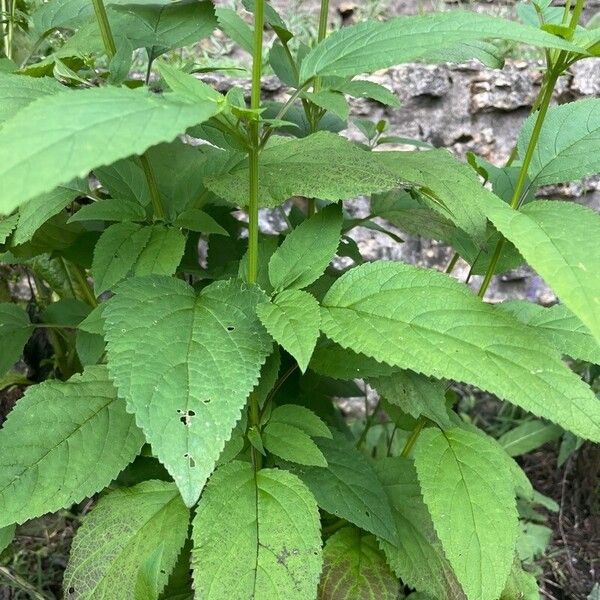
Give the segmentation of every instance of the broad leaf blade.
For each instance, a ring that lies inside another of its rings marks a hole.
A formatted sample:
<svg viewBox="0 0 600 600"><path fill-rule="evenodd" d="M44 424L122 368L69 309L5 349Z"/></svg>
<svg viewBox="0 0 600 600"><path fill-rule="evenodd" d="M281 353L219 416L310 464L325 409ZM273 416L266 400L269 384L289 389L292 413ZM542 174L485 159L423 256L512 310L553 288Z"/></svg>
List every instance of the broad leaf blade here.
<svg viewBox="0 0 600 600"><path fill-rule="evenodd" d="M276 407L272 412L269 419L269 423L284 423L300 429L312 437L323 437L331 439L332 435L328 427L317 415L307 408L299 405L287 404L285 405Z"/></svg>
<svg viewBox="0 0 600 600"><path fill-rule="evenodd" d="M327 462L321 451L309 435L297 427L285 423L269 422L263 430L262 438L266 449L273 454L285 460L303 465L319 467L327 467Z"/></svg>
<svg viewBox="0 0 600 600"><path fill-rule="evenodd" d="M196 501L239 417L248 395L257 383L261 367L270 351L272 342L255 315L256 305L266 298L260 290L237 281L220 281L207 286L197 297L192 287L181 281L166 277L153 276L131 279L120 285L104 312L109 368L120 394L126 401L156 454L175 480L187 505L192 506Z"/></svg>
<svg viewBox="0 0 600 600"><path fill-rule="evenodd" d="M327 540L323 552L324 565L319 588L318 600L380 600L397 600L399 591L399 582L388 566L384 555L378 547L375 536L365 534L355 527L345 527Z"/></svg>
<svg viewBox="0 0 600 600"><path fill-rule="evenodd" d="M84 520L74 539L69 562L64 579L65 599L78 600L102 598L106 600L120 600L124 598L133 598L139 572L152 557L157 568L154 584L158 592L165 586L187 536L189 521L189 510L184 506L175 484L157 481L146 481L132 488L118 489L103 497Z"/></svg>
<svg viewBox="0 0 600 600"><path fill-rule="evenodd" d="M106 87L74 91L70 90L34 101L5 123L0 132L0 213L7 214L19 205L76 177L84 177L92 169L144 151L149 147L164 141L170 141L191 126L203 122L220 111L223 104L212 101L188 103L166 95L162 97L145 91L122 88Z"/></svg>
<svg viewBox="0 0 600 600"><path fill-rule="evenodd" d="M576 204L557 201L538 201L527 204L518 211L513 210L502 201L485 203L486 214L499 231L516 246L527 261L545 280L565 304L587 327L600 344L600 244L600 215L591 210Z"/></svg>
<svg viewBox="0 0 600 600"><path fill-rule="evenodd" d="M50 380L29 389L10 414L0 434L0 526L33 518L69 506L102 489L138 454L144 440L131 415L126 413L124 403L118 399L105 367L88 367L83 375L76 375L66 382Z"/></svg>
<svg viewBox="0 0 600 600"><path fill-rule="evenodd" d="M430 512L433 523L449 561L469 600L495 600L502 593L513 563L518 521L512 482L507 465L499 450L482 436L459 429L444 431L425 429L415 447L415 464L424 500Z"/></svg>
<svg viewBox="0 0 600 600"><path fill-rule="evenodd" d="M257 307L257 313L262 323L273 338L288 352L297 360L301 371L305 372L319 335L320 317L319 305L315 298L307 292L292 289L281 292L269 304L262 304Z"/></svg>
<svg viewBox="0 0 600 600"><path fill-rule="evenodd" d="M24 347L33 330L28 314L21 308L15 304L7 303L0 303L0 342L2 346L2 352L0 355L0 376L6 374L20 358Z"/></svg>
<svg viewBox="0 0 600 600"><path fill-rule="evenodd" d="M330 289L323 301L322 318L322 331L335 342L394 366L412 370L438 378L449 378L473 384L589 439L600 440L600 403L589 387L563 364L558 353L531 330L525 330L521 323L483 303L468 289L443 274L399 263L379 262L358 267L343 275Z"/></svg>
<svg viewBox="0 0 600 600"><path fill-rule="evenodd" d="M391 542L395 542L397 537L390 507L380 482L377 477L374 468L365 455L358 450L339 433L332 440L321 439L317 442L327 461L328 467L294 467L294 471L304 482L314 495L320 507L330 513L347 520L365 530Z"/></svg>
<svg viewBox="0 0 600 600"><path fill-rule="evenodd" d="M300 289L309 285L321 276L335 255L340 241L342 222L342 215L339 206L331 206L319 211L316 215L300 224L287 236L282 244L274 253L269 262L269 279L275 290L280 291L286 288Z"/></svg>
<svg viewBox="0 0 600 600"><path fill-rule="evenodd" d="M192 558L196 595L206 600L223 600L231 598L267 598L275 600L304 600L315 597L322 564L320 529L318 510L313 497L299 479L289 472L265 468L256 474L249 463L233 462L217 470L208 485L197 508L193 532L194 548Z"/></svg>
<svg viewBox="0 0 600 600"><path fill-rule="evenodd" d="M452 11L421 16L399 17L385 22L367 21L338 30L316 46L303 60L300 73L301 83L315 76L348 76L370 72L397 64L414 61L432 52L438 52L442 48L477 40L502 39L544 47L572 50L578 48L560 38L541 31L535 28L499 18L472 12ZM461 61L466 57L461 54Z"/></svg>
<svg viewBox="0 0 600 600"><path fill-rule="evenodd" d="M260 157L260 190L259 195L261 206L268 207L278 206L294 195L335 201L395 188L400 184L400 178L383 166L376 155L361 149L344 138L331 133L322 131L301 139L282 140L264 150ZM216 194L228 201L244 207L248 201L248 165L245 160L227 174L206 178L206 186Z"/></svg>
<svg viewBox="0 0 600 600"><path fill-rule="evenodd" d="M498 310L506 311L528 326L534 328L539 335L543 335L549 343L562 353L574 359L587 361L600 365L600 344L591 334L589 329L564 305L558 304L548 308L526 301L515 300L501 303L496 306Z"/></svg>
<svg viewBox="0 0 600 600"><path fill-rule="evenodd" d="M509 456L518 456L533 451L548 442L558 439L563 434L563 430L558 426L549 424L536 419L526 421L505 433L498 438L498 442Z"/></svg>
<svg viewBox="0 0 600 600"><path fill-rule="evenodd" d="M104 231L95 247L92 268L95 291L98 295L110 289L127 277L132 275L141 276L154 274L163 275L172 275L177 269L185 250L185 237L179 230L161 225L143 226L126 222L112 225Z"/></svg>
<svg viewBox="0 0 600 600"><path fill-rule="evenodd" d="M465 595L444 553L436 533L427 507L424 503L416 471L412 460L400 457L395 457L376 461L375 467L391 504L395 523L398 533L397 542L393 544L385 540L380 540L380 544L397 576L406 584L439 600L466 600Z"/></svg>
<svg viewBox="0 0 600 600"><path fill-rule="evenodd" d="M590 98L553 107L549 111L544 121L539 140L535 149L529 171L530 180L537 186L578 180L585 176L597 174L600 170L600 99ZM529 118L524 124L518 140L519 155L524 156L530 139L537 113Z"/></svg>

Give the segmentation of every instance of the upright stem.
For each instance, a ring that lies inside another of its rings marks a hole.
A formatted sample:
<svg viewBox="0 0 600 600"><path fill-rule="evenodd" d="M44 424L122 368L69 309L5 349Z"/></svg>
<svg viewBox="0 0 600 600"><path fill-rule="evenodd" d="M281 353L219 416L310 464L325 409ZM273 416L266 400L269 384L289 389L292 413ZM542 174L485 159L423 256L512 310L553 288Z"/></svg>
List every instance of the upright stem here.
<svg viewBox="0 0 600 600"><path fill-rule="evenodd" d="M104 47L110 61L113 58L117 51L116 46L108 18L103 0L92 0L96 17L99 27Z"/></svg>
<svg viewBox="0 0 600 600"><path fill-rule="evenodd" d="M115 55L117 51L114 38L103 1L104 0L92 0L96 17L99 27L105 51L110 61ZM154 211L154 219L164 219L165 213L160 197L159 191L155 176L150 162L145 154L139 157L140 161L148 186Z"/></svg>
<svg viewBox="0 0 600 600"><path fill-rule="evenodd" d="M539 110L518 177L510 204L511 208L518 209L522 196L530 166L548 110L552 97L556 83L560 74L560 69L550 71L548 78L540 105ZM494 275L498 263L504 246L505 241L502 237L497 244L489 266L486 273L478 293L479 298L484 298L486 292Z"/></svg>
<svg viewBox="0 0 600 600"><path fill-rule="evenodd" d="M321 0L317 42L318 43L325 39L327 32L329 9L329 0ZM307 213L309 217L315 214L316 210L315 198L308 198L307 207ZM316 131L318 124L318 117L313 115L310 120L312 134ZM321 79L318 77L314 79L313 90L316 92L320 91L321 87Z"/></svg>
<svg viewBox="0 0 600 600"><path fill-rule="evenodd" d="M574 32L576 27L579 22L584 6L584 0L577 0L577 2L570 21L569 25L569 29Z"/></svg>
<svg viewBox="0 0 600 600"><path fill-rule="evenodd" d="M8 3L7 5L8 0L0 0L0 9L2 20L2 27L1 32L3 40L3 45L4 53L7 58L10 58L11 50L9 45L8 24L7 20L9 16Z"/></svg>
<svg viewBox="0 0 600 600"><path fill-rule="evenodd" d="M258 272L258 236L259 232L258 219L259 193L259 174L260 134L258 118L250 123L249 176L249 200L248 207L249 225L248 246L247 279L250 284L256 283ZM264 0L257 0L255 4L254 27L254 41L252 74L251 109L256 110L260 109L261 96L262 54L264 18ZM249 399L249 423L251 427L260 425L260 411L259 402L256 394L252 393ZM256 471L262 467L262 455L253 448L252 451L253 461Z"/></svg>

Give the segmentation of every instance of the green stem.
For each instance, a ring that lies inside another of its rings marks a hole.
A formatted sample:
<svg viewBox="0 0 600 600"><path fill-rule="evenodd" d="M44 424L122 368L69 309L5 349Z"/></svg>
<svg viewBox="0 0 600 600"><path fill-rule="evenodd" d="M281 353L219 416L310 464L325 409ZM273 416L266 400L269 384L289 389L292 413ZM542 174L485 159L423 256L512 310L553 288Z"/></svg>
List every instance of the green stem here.
<svg viewBox="0 0 600 600"><path fill-rule="evenodd" d="M255 284L257 280L258 270L258 238L259 230L258 217L259 195L259 157L261 145L259 124L259 120L254 120L250 123L249 178L249 199L248 210L249 222L247 276L248 283ZM264 0L256 0L254 20L254 39L251 98L251 109L259 110L261 102L262 49L263 41L264 13ZM260 412L259 399L255 393L251 393L249 400L249 426L260 428ZM262 455L252 447L253 462L256 472L262 467Z"/></svg>
<svg viewBox="0 0 600 600"><path fill-rule="evenodd" d="M96 17L99 27L105 51L110 61L115 55L117 51L114 38L103 1L104 0L92 0ZM144 172L149 190L154 211L154 217L158 220L164 219L165 215L152 166L145 154L139 157L142 168Z"/></svg>
<svg viewBox="0 0 600 600"><path fill-rule="evenodd" d="M14 30L16 18L16 0L11 0L10 5L10 15L8 25L8 52L7 57L12 60L14 52Z"/></svg>
<svg viewBox="0 0 600 600"><path fill-rule="evenodd" d="M95 14L97 19L104 47L109 60L113 58L117 51L115 42L107 15L103 0L92 0Z"/></svg>
<svg viewBox="0 0 600 600"><path fill-rule="evenodd" d="M370 415L367 415L367 420L364 428L356 444L356 448L360 449L366 439L368 433L374 423L376 416L379 411L381 403L381 398L377 403Z"/></svg>
<svg viewBox="0 0 600 600"><path fill-rule="evenodd" d="M153 209L154 220L164 220L165 216L164 208L161 200L157 182L150 162L145 153L139 156L139 160L143 170L149 190Z"/></svg>
<svg viewBox="0 0 600 600"><path fill-rule="evenodd" d="M518 177L510 204L511 208L517 210L520 204L530 166L551 101L556 83L561 72L557 69L551 71L548 78L540 105L539 110ZM493 277L500 258L505 241L502 237L497 244L489 266L486 273L478 293L478 296L483 299Z"/></svg>
<svg viewBox="0 0 600 600"><path fill-rule="evenodd" d="M408 457L418 438L421 432L425 426L427 422L427 418L421 416L418 420L405 445L401 453L401 457Z"/></svg>
<svg viewBox="0 0 600 600"><path fill-rule="evenodd" d="M98 302L88 281L85 271L80 267L70 262L66 267L66 269L69 276L76 280L82 297L80 299L93 307L98 307Z"/></svg>
<svg viewBox="0 0 600 600"><path fill-rule="evenodd" d="M1 32L3 40L3 45L4 53L7 58L10 58L10 54L8 30L8 21L7 23L9 12L7 2L9 0L0 0L0 8L2 23L2 27Z"/></svg>
<svg viewBox="0 0 600 600"><path fill-rule="evenodd" d="M570 21L569 26L571 33L574 33L576 27L579 22L584 6L584 0L577 0L577 2Z"/></svg>

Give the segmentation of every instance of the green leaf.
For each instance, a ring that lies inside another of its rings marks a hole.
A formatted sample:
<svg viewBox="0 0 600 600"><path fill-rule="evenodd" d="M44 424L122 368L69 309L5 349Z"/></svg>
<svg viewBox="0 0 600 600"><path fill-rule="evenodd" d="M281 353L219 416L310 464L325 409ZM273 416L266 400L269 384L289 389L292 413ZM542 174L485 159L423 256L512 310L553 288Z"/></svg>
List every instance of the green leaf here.
<svg viewBox="0 0 600 600"><path fill-rule="evenodd" d="M272 256L269 262L269 276L271 283L276 291L280 291L286 288L301 289L316 281L323 273L335 255L340 241L342 218L340 207L330 205L296 227L285 239L281 245Z"/></svg>
<svg viewBox="0 0 600 600"><path fill-rule="evenodd" d="M244 20L233 9L222 7L217 7L215 11L219 27L226 35L248 53L253 54L253 34L252 30Z"/></svg>
<svg viewBox="0 0 600 600"><path fill-rule="evenodd" d="M485 204L484 209L488 217L500 232L515 245L530 265L538 272L557 294L565 305L587 326L594 337L600 342L600 247L597 242L600 237L600 215L591 210L577 204L557 201L536 201L523 206L521 210L515 211L499 200Z"/></svg>
<svg viewBox="0 0 600 600"><path fill-rule="evenodd" d="M364 98L368 98L388 106L399 107L401 103L395 94L382 85L366 80L354 80L333 84L332 88L353 97Z"/></svg>
<svg viewBox="0 0 600 600"><path fill-rule="evenodd" d="M108 198L85 205L80 208L69 219L69 223L75 222L97 220L124 222L129 222L144 221L146 218L146 212L143 206L139 202L130 200L126 198Z"/></svg>
<svg viewBox="0 0 600 600"><path fill-rule="evenodd" d="M392 189L400 185L400 179L384 167L375 153L367 152L344 138L328 132L322 131L304 138L281 141L266 147L260 157L260 202L262 207L273 207L281 204L292 196L314 197L334 201L351 198L365 194ZM227 174L206 178L205 185L225 200L244 207L248 202L248 162L244 161Z"/></svg>
<svg viewBox="0 0 600 600"><path fill-rule="evenodd" d="M169 87L177 96L192 102L204 102L208 100L218 104L224 102L224 97L210 86L201 81L193 75L184 72L171 66L165 62L160 62L157 66L159 72L166 82ZM195 0L192 4L198 4Z"/></svg>
<svg viewBox="0 0 600 600"><path fill-rule="evenodd" d="M397 541L393 544L385 540L380 540L380 544L386 555L390 565L404 583L439 600L466 600L465 595L445 555L434 528L429 511L423 500L417 474L412 460L400 456L376 461L375 467L391 504L397 532Z"/></svg>
<svg viewBox="0 0 600 600"><path fill-rule="evenodd" d="M319 587L318 600L391 600L397 600L399 591L399 582L390 570L374 536L365 534L355 527L346 527L329 537L323 550L323 570Z"/></svg>
<svg viewBox="0 0 600 600"><path fill-rule="evenodd" d="M18 222L19 217L18 212L14 214L5 218L0 217L0 244L4 244L13 231L16 226Z"/></svg>
<svg viewBox="0 0 600 600"><path fill-rule="evenodd" d="M185 237L179 230L161 225L145 226L127 222L112 225L104 231L95 247L92 268L96 295L112 288L121 281L131 275L143 276L152 274L169 275L175 273L185 250Z"/></svg>
<svg viewBox="0 0 600 600"><path fill-rule="evenodd" d="M237 598L260 598L276 600L305 600L315 597L322 564L319 514L314 498L298 478L289 472L266 468L256 473L249 463L233 462L215 471L198 505L193 530L194 547L192 557L196 595L206 600L221 600Z"/></svg>
<svg viewBox="0 0 600 600"><path fill-rule="evenodd" d="M450 428L451 422L446 408L445 387L443 383L406 370L396 372L392 375L385 377L369 378L368 383L378 391L388 402L399 407L405 412L416 418L422 415L433 421L443 428Z"/></svg>
<svg viewBox="0 0 600 600"><path fill-rule="evenodd" d="M24 521L71 505L82 500L107 486L138 453L143 443L143 435L134 424L134 418L125 411L124 403L118 399L105 367L88 367L84 374L75 376L65 382L50 380L30 388L11 412L0 433L0 526Z"/></svg>
<svg viewBox="0 0 600 600"><path fill-rule="evenodd" d="M14 524L0 528L0 554L7 548L9 547L12 542L14 538L16 527Z"/></svg>
<svg viewBox="0 0 600 600"><path fill-rule="evenodd" d="M511 572L505 588L499 600L539 600L540 593L535 576L532 574L523 570L520 564L515 563Z"/></svg>
<svg viewBox="0 0 600 600"><path fill-rule="evenodd" d="M238 419L247 397L256 384L261 368L271 350L272 342L255 314L257 304L265 301L264 292L237 281L218 281L206 287L197 296L192 287L182 281L166 277L154 276L128 280L116 288L116 294L104 311L109 369L121 396L125 398L154 451L176 482L187 506L192 506L196 501Z"/></svg>
<svg viewBox="0 0 600 600"><path fill-rule="evenodd" d="M338 116L345 121L349 117L349 108L347 100L342 93L336 91L326 90L322 90L317 92L303 92L302 97L307 99L317 106Z"/></svg>
<svg viewBox="0 0 600 600"><path fill-rule="evenodd" d="M66 186L60 186L54 190L43 194L31 200L19 208L19 220L13 235L13 244L21 244L30 240L36 232L45 222L68 206L80 193L78 189Z"/></svg>
<svg viewBox="0 0 600 600"><path fill-rule="evenodd" d="M15 304L7 303L0 303L0 343L2 347L2 352L0 355L0 376L6 374L20 358L25 345L33 331L28 314L21 308Z"/></svg>
<svg viewBox="0 0 600 600"><path fill-rule="evenodd" d="M319 374L336 379L349 380L359 378L392 376L398 369L367 356L342 347L323 337L317 345L308 368Z"/></svg>
<svg viewBox="0 0 600 600"><path fill-rule="evenodd" d="M517 535L518 520L511 477L504 458L495 445L482 436L460 429L445 431L426 429L422 433L415 447L415 464L424 500L429 510L435 528L450 563L469 600L496 600L502 592L511 569Z"/></svg>
<svg viewBox="0 0 600 600"><path fill-rule="evenodd" d="M506 311L528 326L534 328L539 335L543 335L551 345L558 349L562 353L575 359L600 364L600 345L592 335L589 330L566 306L559 304L546 308L532 302L515 300L496 305L498 310Z"/></svg>
<svg viewBox="0 0 600 600"><path fill-rule="evenodd" d="M474 171L466 165L460 162L446 150L433 150L426 152L383 152L377 153L386 169L395 173L403 181L417 188L429 207L456 225L479 241L485 240L486 228L486 220L480 206L488 201L493 195L483 187Z"/></svg>
<svg viewBox="0 0 600 600"><path fill-rule="evenodd" d="M338 517L345 519L363 529L391 542L395 542L397 537L390 507L381 484L369 459L344 437L340 434L335 434L333 440L319 439L317 443L327 462L327 467L306 467L294 466L294 471L310 489L322 509Z"/></svg>
<svg viewBox="0 0 600 600"><path fill-rule="evenodd" d="M185 229L206 234L212 234L229 236L229 234L215 219L205 212L198 209L188 209L179 215L174 222L175 225Z"/></svg>
<svg viewBox="0 0 600 600"><path fill-rule="evenodd" d="M279 294L270 302L257 306L257 313L262 323L273 338L288 352L296 359L301 371L305 373L319 335L320 319L319 305L315 298L307 292L295 289L285 290Z"/></svg>
<svg viewBox="0 0 600 600"><path fill-rule="evenodd" d="M123 20L121 35L125 35L134 47L146 47L150 57L155 57L169 50L191 45L210 35L217 26L213 3L209 1L183 0L176 2L161 2L149 4L144 3L116 4L111 7L111 13L120 13L128 18Z"/></svg>
<svg viewBox="0 0 600 600"><path fill-rule="evenodd" d="M584 383L561 362L559 354L531 329L525 330L520 322L482 302L468 289L444 274L399 263L379 262L360 266L348 272L333 284L322 303L322 331L335 342L394 366L439 378L449 378L475 385L524 408L537 416L544 417L581 436L600 441L600 404L588 386Z"/></svg>
<svg viewBox="0 0 600 600"><path fill-rule="evenodd" d="M327 467L327 462L321 451L309 435L302 430L289 424L270 421L265 427L262 434L262 439L265 447L268 451L284 460L307 466L323 467Z"/></svg>
<svg viewBox="0 0 600 600"><path fill-rule="evenodd" d="M438 52L444 48L479 40L501 39L549 48L559 48L567 50L577 50L576 46L535 28L500 18L471 12L451 11L421 16L399 17L385 22L365 21L353 26L343 28L333 33L312 49L302 62L299 81L304 82L315 76L351 76L361 73L367 73L402 63L412 62L432 52Z"/></svg>
<svg viewBox="0 0 600 600"><path fill-rule="evenodd" d="M499 437L498 441L508 455L513 456L518 456L535 450L547 442L553 441L561 437L563 432L562 428L535 419L526 421L514 428L508 431Z"/></svg>
<svg viewBox="0 0 600 600"><path fill-rule="evenodd" d="M317 415L307 408L299 405L288 404L276 407L272 412L269 419L269 423L279 423L291 425L303 431L311 437L323 437L332 439L332 434L328 427Z"/></svg>
<svg viewBox="0 0 600 600"><path fill-rule="evenodd" d="M537 186L576 180L589 175L597 174L600 170L600 99L592 98L577 101L550 108L544 122L538 143L535 149L529 171L529 176L533 184ZM518 146L520 156L524 157L537 116L537 112L525 122L519 137Z"/></svg>
<svg viewBox="0 0 600 600"><path fill-rule="evenodd" d="M171 140L191 126L202 122L221 111L223 104L212 101L189 103L168 95L159 96L142 89L134 90L126 88L105 87L63 92L37 100L21 110L3 126L0 132L0 213L8 214L16 207L77 177L85 177L91 169L108 164L134 154L140 154L152 145Z"/></svg>
<svg viewBox="0 0 600 600"><path fill-rule="evenodd" d="M14 74L0 72L0 126L12 117L23 108L32 102L38 99L46 96L53 95L66 88L54 79L45 77L37 78Z"/></svg>
<svg viewBox="0 0 600 600"><path fill-rule="evenodd" d="M85 518L74 539L69 561L64 579L65 600L78 600L102 598L106 600L121 600L125 598L133 598L139 573L152 557L158 569L155 584L158 592L164 588L187 536L189 521L189 511L184 505L175 485L169 482L145 481L131 488L117 489L104 496Z"/></svg>

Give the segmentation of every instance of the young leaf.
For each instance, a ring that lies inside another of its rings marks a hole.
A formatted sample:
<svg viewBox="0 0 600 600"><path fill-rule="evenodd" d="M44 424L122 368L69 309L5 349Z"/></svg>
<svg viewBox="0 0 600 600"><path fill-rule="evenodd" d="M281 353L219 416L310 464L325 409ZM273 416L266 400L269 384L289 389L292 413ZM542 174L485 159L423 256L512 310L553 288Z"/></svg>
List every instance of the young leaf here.
<svg viewBox="0 0 600 600"><path fill-rule="evenodd" d="M210 86L201 81L193 75L184 72L171 66L164 61L157 65L159 72L166 82L169 87L177 96L182 98L191 102L204 102L209 100L218 104L224 101L224 97Z"/></svg>
<svg viewBox="0 0 600 600"><path fill-rule="evenodd" d="M0 354L0 376L5 375L20 358L24 347L33 330L28 314L21 308L15 304L9 303L0 303L0 343L2 347L2 351Z"/></svg>
<svg viewBox="0 0 600 600"><path fill-rule="evenodd" d="M390 507L380 482L371 463L366 456L340 434L336 434L333 440L319 439L317 443L327 462L327 467L306 467L294 466L293 470L310 489L322 509L338 517L345 519L363 529L393 543L397 540L396 532Z"/></svg>
<svg viewBox="0 0 600 600"><path fill-rule="evenodd" d="M269 423L279 423L291 425L303 431L311 437L323 437L332 439L332 434L328 427L317 415L307 408L299 405L288 404L276 407L272 412L269 419Z"/></svg>
<svg viewBox="0 0 600 600"><path fill-rule="evenodd" d="M0 214L9 214L16 207L77 177L84 177L92 169L135 154L140 154L152 145L171 140L191 126L203 122L220 111L224 105L208 97L205 102L188 103L169 95L159 96L142 89L134 90L126 88L104 87L74 91L70 90L36 100L18 112L13 118L6 122L0 131Z"/></svg>
<svg viewBox="0 0 600 600"><path fill-rule="evenodd" d="M391 600L397 600L399 591L399 582L388 566L374 536L365 534L355 527L346 527L329 537L323 550L323 570L319 587L318 600Z"/></svg>
<svg viewBox="0 0 600 600"><path fill-rule="evenodd" d="M260 157L260 202L263 207L276 207L295 195L334 201L351 198L365 194L392 189L400 185L400 178L383 166L375 153L365 151L346 139L328 132L322 131L301 139L283 140L264 149ZM206 178L205 184L213 192L228 201L244 207L248 201L248 165L245 160L227 174Z"/></svg>
<svg viewBox="0 0 600 600"><path fill-rule="evenodd" d="M0 72L0 125L14 116L20 110L32 102L38 99L49 95L53 95L65 89L66 88L54 79L45 77L37 78L14 74Z"/></svg>
<svg viewBox="0 0 600 600"><path fill-rule="evenodd" d="M550 108L544 122L529 170L529 176L533 184L537 186L578 180L585 176L597 174L600 170L600 98L590 98ZM524 124L518 140L519 156L524 156L538 113L531 116Z"/></svg>
<svg viewBox="0 0 600 600"><path fill-rule="evenodd" d="M16 213L12 215L7 217L0 217L0 244L4 244L13 231L16 226L20 215Z"/></svg>
<svg viewBox="0 0 600 600"><path fill-rule="evenodd" d="M395 94L382 85L366 80L352 80L333 84L332 88L339 91L354 97L368 98L389 106L400 107L401 103Z"/></svg>
<svg viewBox="0 0 600 600"><path fill-rule="evenodd" d="M515 245L530 265L539 273L558 295L563 302L587 327L600 344L600 247L597 242L600 238L600 215L591 210L577 204L557 201L538 201L527 204L520 211L513 210L503 202L497 200L485 203L485 213L499 231Z"/></svg>
<svg viewBox="0 0 600 600"><path fill-rule="evenodd" d="M108 198L81 207L70 218L68 223L84 221L98 220L122 222L137 222L146 220L146 212L143 206L137 201L133 201L126 198Z"/></svg>
<svg viewBox="0 0 600 600"><path fill-rule="evenodd" d="M444 432L430 428L423 431L415 447L415 464L424 500L429 510L435 529L450 563L469 600L496 600L503 590L512 566L517 535L518 520L511 477L505 461L497 447L482 436L460 429L455 429Z"/></svg>
<svg viewBox="0 0 600 600"><path fill-rule="evenodd" d="M65 382L50 380L30 388L9 415L0 434L0 526L24 521L69 506L102 489L138 454L144 441L142 433L135 425L133 416L127 413L123 402L119 398L104 366L88 367L84 374L75 376Z"/></svg>
<svg viewBox="0 0 600 600"><path fill-rule="evenodd" d="M332 205L327 207L299 225L288 235L269 261L269 277L274 289L280 291L287 288L300 289L309 285L321 276L336 253L340 240L342 221L342 214L339 206Z"/></svg>
<svg viewBox="0 0 600 600"><path fill-rule="evenodd" d="M273 454L285 460L303 465L319 467L327 467L327 462L321 451L309 435L300 429L292 425L270 421L263 430L262 438L266 449Z"/></svg>
<svg viewBox="0 0 600 600"><path fill-rule="evenodd" d="M472 12L452 11L421 16L399 17L385 22L365 21L353 26L340 29L315 46L303 60L300 73L300 81L304 82L316 76L348 76L371 72L401 63L412 62L432 52L437 52L444 48L478 40L501 39L520 42L541 47L578 50L573 44L535 28L500 18Z"/></svg>
<svg viewBox="0 0 600 600"><path fill-rule="evenodd" d="M435 422L442 428L450 427L451 422L446 408L445 387L443 383L423 376L408 370L403 370L386 377L369 378L368 383L378 391L388 402L399 407L405 412L416 418L422 415Z"/></svg>
<svg viewBox="0 0 600 600"><path fill-rule="evenodd" d="M321 90L317 92L307 92L303 93L302 97L309 100L314 104L321 108L334 114L344 120L348 119L349 113L349 108L347 100L342 93L330 90Z"/></svg>
<svg viewBox="0 0 600 600"><path fill-rule="evenodd" d="M314 297L307 292L291 288L280 293L271 302L257 306L257 313L262 323L273 338L288 352L296 359L302 372L306 371L311 356L319 336L320 318L319 304Z"/></svg>
<svg viewBox="0 0 600 600"><path fill-rule="evenodd" d="M144 226L126 222L112 225L104 231L95 247L92 268L96 295L112 288L126 277L133 275L141 276L153 274L172 275L177 269L185 250L185 237L179 230L161 225Z"/></svg>
<svg viewBox="0 0 600 600"><path fill-rule="evenodd" d="M82 600L100 598L111 600L133 599L139 572L151 559L156 567L153 585L158 593L164 588L187 536L189 521L189 511L184 505L175 485L169 482L145 481L131 488L117 489L104 496L85 518L74 539L70 557L63 583L66 600Z"/></svg>
<svg viewBox="0 0 600 600"><path fill-rule="evenodd" d="M375 468L391 504L397 532L397 541L393 544L385 540L380 540L380 544L386 555L390 565L404 583L439 600L467 600L445 555L432 523L428 508L424 503L416 471L412 460L400 456L376 461Z"/></svg>
<svg viewBox="0 0 600 600"><path fill-rule="evenodd" d="M193 532L194 547L192 557L196 595L206 600L226 600L234 598L284 598L288 600L304 600L315 597L322 564L319 514L314 498L298 478L289 472L273 469L263 469L256 474L249 463L232 462L216 471L198 505Z"/></svg>
<svg viewBox="0 0 600 600"><path fill-rule="evenodd" d="M13 235L13 243L18 245L29 241L40 227L49 219L60 212L74 200L80 193L77 189L66 186L60 186L52 191L41 195L31 200L19 208L19 220Z"/></svg>
<svg viewBox="0 0 600 600"><path fill-rule="evenodd" d="M562 353L574 359L587 361L600 365L600 345L592 335L589 330L566 306L559 304L546 308L532 302L515 300L501 303L496 306L498 310L506 311L528 326L534 328L539 335L543 335L549 343Z"/></svg>
<svg viewBox="0 0 600 600"><path fill-rule="evenodd" d="M229 236L229 234L216 220L207 213L198 209L189 209L178 215L173 224L182 228L205 234L212 234Z"/></svg>
<svg viewBox="0 0 600 600"><path fill-rule="evenodd" d="M335 342L394 366L415 371L438 378L450 378L473 384L520 406L538 416L546 418L583 437L600 441L600 403L589 387L563 364L558 353L531 329L525 330L520 322L483 303L468 289L441 273L394 262L379 262L360 266L348 272L334 283L322 302L322 331Z"/></svg>
<svg viewBox="0 0 600 600"><path fill-rule="evenodd" d="M216 15L220 29L232 40L248 53L253 54L253 34L252 30L244 20L239 16L235 10L219 6L215 10Z"/></svg>
<svg viewBox="0 0 600 600"><path fill-rule="evenodd" d="M509 456L518 456L535 450L546 443L558 439L563 434L563 430L559 427L539 420L533 419L524 422L500 436L498 442Z"/></svg>
<svg viewBox="0 0 600 600"><path fill-rule="evenodd" d="M196 501L239 417L248 395L257 382L261 367L271 350L272 342L255 314L257 304L264 302L266 296L258 289L234 280L216 282L204 288L197 297L192 287L181 281L166 277L153 276L130 279L116 288L116 297L110 300L104 312L109 368L120 394L126 401L156 454L173 477L187 505L192 506Z"/></svg>

